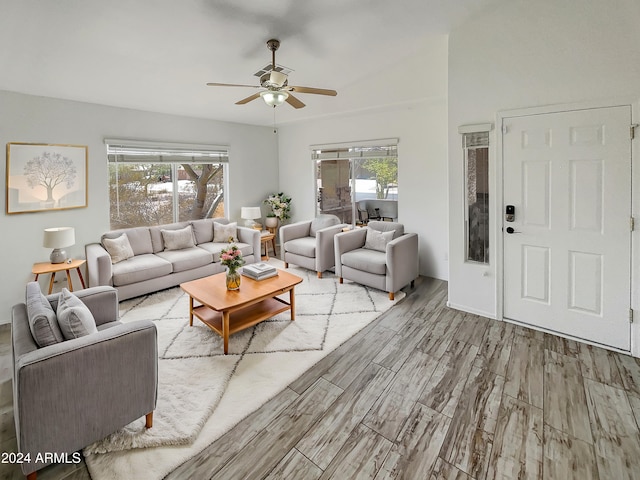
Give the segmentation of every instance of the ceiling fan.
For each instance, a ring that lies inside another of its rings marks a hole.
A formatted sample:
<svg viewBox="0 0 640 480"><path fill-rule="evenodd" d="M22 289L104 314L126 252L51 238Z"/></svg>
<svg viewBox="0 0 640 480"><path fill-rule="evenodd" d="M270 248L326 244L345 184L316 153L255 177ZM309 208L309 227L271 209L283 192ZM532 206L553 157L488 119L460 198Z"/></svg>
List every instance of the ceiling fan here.
<svg viewBox="0 0 640 480"><path fill-rule="evenodd" d="M235 102L238 105L246 104L260 97L269 105L275 107L285 102L285 101L296 109L303 108L305 104L289 92L336 96L337 92L334 90L297 86L292 86L288 84L288 74L291 70L281 66L277 66L275 62L275 53L278 49L280 45L279 40L272 39L267 42L267 47L272 53L272 63L263 68L256 74L260 80L260 85L229 84L223 83L207 83L208 86L229 86L238 87L261 88L267 89Z"/></svg>

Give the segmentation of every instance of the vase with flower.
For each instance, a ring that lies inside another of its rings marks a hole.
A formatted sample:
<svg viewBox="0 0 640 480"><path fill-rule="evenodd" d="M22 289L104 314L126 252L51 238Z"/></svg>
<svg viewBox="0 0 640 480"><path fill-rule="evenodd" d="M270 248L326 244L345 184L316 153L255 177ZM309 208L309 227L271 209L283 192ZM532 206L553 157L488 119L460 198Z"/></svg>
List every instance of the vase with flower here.
<svg viewBox="0 0 640 480"><path fill-rule="evenodd" d="M241 278L240 272L237 270L245 263L240 250L234 243L225 249L221 250L220 259L221 257L221 264L227 268L226 275L226 284L227 290L237 290L240 288Z"/></svg>
<svg viewBox="0 0 640 480"><path fill-rule="evenodd" d="M290 197L281 192L269 195L264 201L271 208L272 212L267 215L267 226L271 226L270 223L274 222L271 218L275 218L275 225L276 227L279 221L281 223L285 220L290 218L291 204L292 201Z"/></svg>

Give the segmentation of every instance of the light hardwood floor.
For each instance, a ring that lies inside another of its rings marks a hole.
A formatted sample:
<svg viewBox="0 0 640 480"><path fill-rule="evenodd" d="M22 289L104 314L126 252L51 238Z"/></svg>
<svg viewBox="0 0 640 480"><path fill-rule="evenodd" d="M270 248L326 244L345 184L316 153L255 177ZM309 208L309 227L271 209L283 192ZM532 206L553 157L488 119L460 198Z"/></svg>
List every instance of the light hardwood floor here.
<svg viewBox="0 0 640 480"><path fill-rule="evenodd" d="M284 391L190 461L177 468L167 479L404 479L640 479L640 363L634 358L517 326L491 320L446 308L446 283L422 277L402 301L299 378ZM5 327L0 333L0 451L16 451L11 397L9 332ZM39 479L88 479L85 465L76 466L52 466L40 472ZM16 466L0 465L0 478L22 478Z"/></svg>

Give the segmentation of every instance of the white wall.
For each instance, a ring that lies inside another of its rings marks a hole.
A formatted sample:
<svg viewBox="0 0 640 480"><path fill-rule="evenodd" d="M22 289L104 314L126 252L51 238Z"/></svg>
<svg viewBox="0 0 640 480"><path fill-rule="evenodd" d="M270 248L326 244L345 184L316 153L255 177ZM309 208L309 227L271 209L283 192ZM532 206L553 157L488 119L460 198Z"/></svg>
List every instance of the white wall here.
<svg viewBox="0 0 640 480"><path fill-rule="evenodd" d="M443 98L395 110L340 117L282 127L279 134L280 174L280 189L292 197L292 221L312 218L315 214L314 163L311 159L310 145L390 138L399 138L398 151L399 158L398 177L399 194L398 198L399 222L405 224L405 230L419 234L420 274L442 279L447 279L447 263L445 259L447 250L446 137L446 102Z"/></svg>
<svg viewBox="0 0 640 480"><path fill-rule="evenodd" d="M496 306L496 234L502 223L496 223L496 131L491 138L491 208L492 212L490 266L486 268L464 263L463 170L461 142L457 129L459 125L495 121L497 112L512 109L579 102L591 102L621 97L640 98L640 3L636 0L540 0L536 1L515 0L501 3L499 7L462 25L450 34L449 43L449 242L450 265L449 276L449 302L454 306L492 317L498 314ZM639 185L635 181L634 191L639 193Z"/></svg>
<svg viewBox="0 0 640 480"><path fill-rule="evenodd" d="M84 258L84 245L99 240L101 234L109 229L109 209L107 160L103 141L104 137L230 145L230 152L228 209L231 218L238 220L241 206L259 205L269 192L278 189L277 139L269 128L151 113L0 91L0 146L10 142L49 143L89 145L88 188L89 196L87 208L37 213L7 215L4 194L0 216L0 262L3 266L0 293L0 324L9 322L11 306L24 300L24 285L34 277L30 274L33 262L47 261L50 251L42 247L43 228L59 226L74 226L76 231L76 245L66 250L75 258ZM44 292L48 289L48 274L40 281ZM6 162L0 162L1 178L5 178ZM72 277L74 285L79 285L73 272Z"/></svg>

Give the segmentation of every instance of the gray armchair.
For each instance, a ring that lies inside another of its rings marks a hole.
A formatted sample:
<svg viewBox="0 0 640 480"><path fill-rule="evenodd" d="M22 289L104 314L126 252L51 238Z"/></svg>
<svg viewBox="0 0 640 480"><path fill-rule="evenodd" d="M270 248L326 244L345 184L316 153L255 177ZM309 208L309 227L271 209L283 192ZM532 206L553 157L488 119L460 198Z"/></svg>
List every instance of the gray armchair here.
<svg viewBox="0 0 640 480"><path fill-rule="evenodd" d="M86 446L101 439L140 417L145 416L147 428L151 427L157 396L157 338L155 325L150 321L144 320L123 324L118 321L118 297L114 287L101 286L75 292L76 296L87 306L94 316L98 332L38 348L30 329L27 306L23 303L13 306L12 313L13 395L16 434L19 452L30 455L30 462L21 464L23 473L31 480L35 479L38 470L53 462L45 453L66 454L70 455ZM46 297L56 311L59 294Z"/></svg>
<svg viewBox="0 0 640 480"><path fill-rule="evenodd" d="M281 257L285 264L285 269L291 263L317 272L317 277L321 278L323 272L333 267L335 261L333 237L348 225L340 223L340 219L334 215L323 214L312 220L285 225L280 228Z"/></svg>
<svg viewBox="0 0 640 480"><path fill-rule="evenodd" d="M408 284L414 285L414 281L418 276L418 238L416 233L404 233L404 225L395 222L371 221L366 228L357 228L350 231L337 234L334 238L335 246L335 270L341 284L346 279L381 290L388 292L390 300L394 300L395 293ZM367 244L367 229L371 229L377 232L394 232L386 234L392 238L385 244L373 245Z"/></svg>

